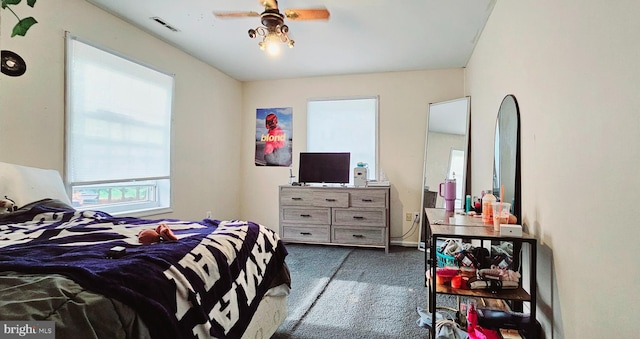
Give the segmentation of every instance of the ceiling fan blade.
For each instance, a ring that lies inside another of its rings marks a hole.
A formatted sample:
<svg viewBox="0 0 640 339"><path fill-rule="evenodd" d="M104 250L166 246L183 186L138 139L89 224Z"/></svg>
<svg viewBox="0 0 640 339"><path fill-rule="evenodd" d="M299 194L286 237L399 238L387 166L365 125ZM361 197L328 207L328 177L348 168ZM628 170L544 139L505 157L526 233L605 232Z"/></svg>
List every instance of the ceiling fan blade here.
<svg viewBox="0 0 640 339"><path fill-rule="evenodd" d="M259 17L260 13L254 11L251 11L247 12L215 12L213 13L216 17L224 19L230 18L251 17Z"/></svg>
<svg viewBox="0 0 640 339"><path fill-rule="evenodd" d="M318 8L314 9L285 9L285 16L290 20L326 20L329 18L330 14L328 10L324 8Z"/></svg>

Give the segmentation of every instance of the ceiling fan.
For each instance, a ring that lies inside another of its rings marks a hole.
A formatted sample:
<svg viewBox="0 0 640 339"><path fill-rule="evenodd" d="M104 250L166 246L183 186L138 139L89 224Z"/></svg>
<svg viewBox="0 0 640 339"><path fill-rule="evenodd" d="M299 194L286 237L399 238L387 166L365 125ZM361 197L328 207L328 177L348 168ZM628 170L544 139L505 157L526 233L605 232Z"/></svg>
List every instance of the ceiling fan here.
<svg viewBox="0 0 640 339"><path fill-rule="evenodd" d="M259 13L254 11L242 12L214 12L215 17L226 19L230 18L253 17L260 17L262 25L254 29L249 29L248 33L250 38L262 37L262 41L258 44L262 50L266 50L271 54L277 54L279 51L279 43L286 43L290 48L294 47L295 41L288 37L289 27L284 22L285 17L289 20L295 21L298 20L327 20L330 15L326 8L294 9L285 9L283 15L278 7L277 0L258 0L261 5L265 8L263 12Z"/></svg>

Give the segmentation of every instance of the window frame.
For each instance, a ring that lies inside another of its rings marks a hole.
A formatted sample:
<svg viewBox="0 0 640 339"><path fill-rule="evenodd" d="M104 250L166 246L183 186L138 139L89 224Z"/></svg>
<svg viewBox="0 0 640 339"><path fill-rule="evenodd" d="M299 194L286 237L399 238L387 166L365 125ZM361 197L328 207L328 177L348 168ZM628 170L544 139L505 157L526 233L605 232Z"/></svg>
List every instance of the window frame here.
<svg viewBox="0 0 640 339"><path fill-rule="evenodd" d="M369 170L367 174L367 180L386 180L380 169L380 161L379 132L380 134L379 125L379 120L380 116L379 111L379 95L369 95L367 96L356 96L336 97L314 98L307 99L307 112L306 135L307 133L306 142L306 151L311 152L315 151L309 149L309 120L308 118L310 105L314 102L322 102L333 101L337 102L342 101L369 100L374 100L374 119L373 123L374 127L374 139L375 137L374 145L375 149L373 152L374 164L368 164ZM353 169L359 160L352 157L351 160L352 165L350 169L350 180L348 185L352 186L354 184Z"/></svg>
<svg viewBox="0 0 640 339"><path fill-rule="evenodd" d="M152 202L147 197L147 201L138 201L74 207L78 210L100 210L118 216L142 217L157 214L173 212L173 201L172 178L173 168L171 159L173 158L173 136L174 132L173 119L173 114L175 106L175 75L134 59L121 53L84 39L66 31L65 36L65 137L64 151L65 188L69 197L73 201L74 188L93 189L117 188L154 187L155 193ZM168 144L165 155L168 165L168 174L161 176L152 176L140 178L131 177L120 180L107 179L103 180L90 180L79 182L73 182L70 169L72 160L70 134L74 125L71 117L73 113L72 72L71 65L73 61L73 49L72 44L73 40L94 48L111 55L171 78L170 99L168 117L165 117L169 131ZM126 195L123 190L122 195Z"/></svg>

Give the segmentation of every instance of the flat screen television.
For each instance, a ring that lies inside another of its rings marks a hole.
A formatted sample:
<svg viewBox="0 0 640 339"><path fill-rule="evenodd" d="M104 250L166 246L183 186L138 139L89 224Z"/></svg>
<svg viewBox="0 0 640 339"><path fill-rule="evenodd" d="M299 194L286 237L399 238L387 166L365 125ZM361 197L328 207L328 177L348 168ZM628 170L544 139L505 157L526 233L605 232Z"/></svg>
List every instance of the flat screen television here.
<svg viewBox="0 0 640 339"><path fill-rule="evenodd" d="M350 179L350 153L346 152L334 152L330 153L324 152L301 152L299 159L299 174L298 181L303 184L310 183L336 183L340 184L349 183Z"/></svg>

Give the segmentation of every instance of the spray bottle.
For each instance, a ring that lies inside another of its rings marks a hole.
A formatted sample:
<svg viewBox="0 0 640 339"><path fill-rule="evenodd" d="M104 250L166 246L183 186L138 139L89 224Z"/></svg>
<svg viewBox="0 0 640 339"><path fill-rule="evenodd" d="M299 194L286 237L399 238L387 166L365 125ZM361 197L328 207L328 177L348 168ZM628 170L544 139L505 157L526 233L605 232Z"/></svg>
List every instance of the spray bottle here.
<svg viewBox="0 0 640 339"><path fill-rule="evenodd" d="M475 337L475 330L477 326L478 318L476 307L476 301L472 299L470 299L467 308L467 331L470 337L471 338Z"/></svg>

